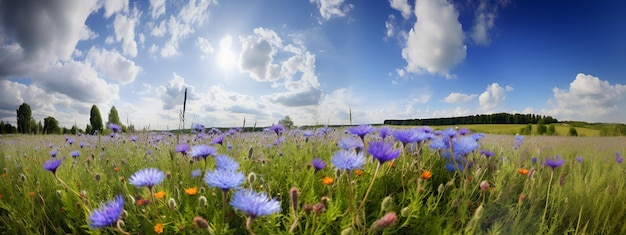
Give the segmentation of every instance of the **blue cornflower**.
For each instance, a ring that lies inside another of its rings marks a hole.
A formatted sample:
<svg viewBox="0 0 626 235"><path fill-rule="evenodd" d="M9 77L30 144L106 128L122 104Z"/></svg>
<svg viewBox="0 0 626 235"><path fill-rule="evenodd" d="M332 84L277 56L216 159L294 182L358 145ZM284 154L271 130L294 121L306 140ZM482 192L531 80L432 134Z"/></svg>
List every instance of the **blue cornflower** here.
<svg viewBox="0 0 626 235"><path fill-rule="evenodd" d="M480 154L486 156L484 157L489 158L495 155L495 153L491 151L486 150L482 150L481 149Z"/></svg>
<svg viewBox="0 0 626 235"><path fill-rule="evenodd" d="M193 125L192 123L192 129L198 133L202 133L203 132L205 128L204 125L198 123L194 123Z"/></svg>
<svg viewBox="0 0 626 235"><path fill-rule="evenodd" d="M471 131L467 128L462 128L458 129L458 134L461 135L467 135L471 133Z"/></svg>
<svg viewBox="0 0 626 235"><path fill-rule="evenodd" d="M347 129L350 133L358 136L363 140L364 140L364 136L368 134L373 133L377 130L376 129L370 125L360 125L358 126L354 126Z"/></svg>
<svg viewBox="0 0 626 235"><path fill-rule="evenodd" d="M113 123L109 123L108 127L115 133L116 133L122 130L122 128L118 125Z"/></svg>
<svg viewBox="0 0 626 235"><path fill-rule="evenodd" d="M68 138L66 139L67 143L69 143L71 146L73 144L75 140L72 138Z"/></svg>
<svg viewBox="0 0 626 235"><path fill-rule="evenodd" d="M622 158L618 152L615 152L615 158L617 162L617 163L621 163L623 160L623 156Z"/></svg>
<svg viewBox="0 0 626 235"><path fill-rule="evenodd" d="M132 136L131 139L132 142L135 143L138 141L138 137L136 136Z"/></svg>
<svg viewBox="0 0 626 235"><path fill-rule="evenodd" d="M109 226L114 226L120 217L120 216L123 211L124 204L124 200L121 195L117 195L115 200L109 201L105 204L102 204L101 207L93 211L89 217L89 226L94 229L101 228Z"/></svg>
<svg viewBox="0 0 626 235"><path fill-rule="evenodd" d="M399 141L406 147L406 145L411 144L409 143L417 142L417 137L415 132L411 129L397 129L399 130L395 130L392 134L395 139Z"/></svg>
<svg viewBox="0 0 626 235"><path fill-rule="evenodd" d="M315 169L315 171L318 171L324 169L326 166L326 164L322 159L318 158L314 158L311 163L312 165Z"/></svg>
<svg viewBox="0 0 626 235"><path fill-rule="evenodd" d="M534 158L531 158L531 161L534 165L537 161L537 158L536 157L532 157Z"/></svg>
<svg viewBox="0 0 626 235"><path fill-rule="evenodd" d="M577 157L576 160L576 161L580 163L585 159L582 157Z"/></svg>
<svg viewBox="0 0 626 235"><path fill-rule="evenodd" d="M156 168L147 168L138 171L133 175L130 177L129 182L137 187L147 187L150 189L154 186L160 184L163 180L165 176L163 172Z"/></svg>
<svg viewBox="0 0 626 235"><path fill-rule="evenodd" d="M244 181L245 177L243 173L229 170L219 169L214 170L216 171L210 171L205 174L204 180L209 186L219 188L224 191L227 191L231 189L235 189L240 188Z"/></svg>
<svg viewBox="0 0 626 235"><path fill-rule="evenodd" d="M454 139L453 140L453 150L456 155L466 156L468 154L472 152L479 147L478 143L475 139L470 136L461 136Z"/></svg>
<svg viewBox="0 0 626 235"><path fill-rule="evenodd" d="M438 137L440 138L435 138L430 142L429 147L433 150L442 150L447 149L449 148L448 143L447 141L444 141L442 137Z"/></svg>
<svg viewBox="0 0 626 235"><path fill-rule="evenodd" d="M517 134L515 137L515 144L514 149L515 149L519 148L522 143L524 139L524 136L522 135Z"/></svg>
<svg viewBox="0 0 626 235"><path fill-rule="evenodd" d="M54 174L56 174L56 171L58 167L59 167L61 163L61 159L54 158L52 159L47 161L43 163L43 165L44 169L50 171Z"/></svg>
<svg viewBox="0 0 626 235"><path fill-rule="evenodd" d="M455 163L457 164L451 163L446 163L445 167L447 171L453 172L457 170L463 170L463 165L459 162Z"/></svg>
<svg viewBox="0 0 626 235"><path fill-rule="evenodd" d="M73 158L76 158L80 156L80 152L78 151L71 151L70 154Z"/></svg>
<svg viewBox="0 0 626 235"><path fill-rule="evenodd" d="M237 161L226 155L218 155L215 157L216 163L215 168L218 170L222 170L235 171L239 168L239 164Z"/></svg>
<svg viewBox="0 0 626 235"><path fill-rule="evenodd" d="M384 141L373 141L369 143L368 153L378 160L381 165L387 161L388 161L392 160L396 158L400 155L400 150L398 149L394 149L392 144Z"/></svg>
<svg viewBox="0 0 626 235"><path fill-rule="evenodd" d="M345 170L350 170L359 169L363 166L365 162L365 158L362 152L357 153L353 151L340 150L334 154L331 160L331 161L337 168Z"/></svg>
<svg viewBox="0 0 626 235"><path fill-rule="evenodd" d="M343 137L345 138L341 138L338 142L338 145L341 149L346 150L355 149L357 152L363 149L363 144L361 141L361 140L350 137Z"/></svg>
<svg viewBox="0 0 626 235"><path fill-rule="evenodd" d="M274 132L278 135L280 135L280 133L284 132L285 128L282 124L278 123L280 124L277 124L273 125L268 128L270 130L268 131Z"/></svg>
<svg viewBox="0 0 626 235"><path fill-rule="evenodd" d="M50 157L54 157L53 158L57 156L58 152L58 150L54 150L52 151L51 151L50 155L52 156Z"/></svg>
<svg viewBox="0 0 626 235"><path fill-rule="evenodd" d="M455 136L459 133L453 128L448 128L442 131L442 135L446 138L450 138L457 137Z"/></svg>
<svg viewBox="0 0 626 235"><path fill-rule="evenodd" d="M382 126L384 127L379 128L378 133L379 131L379 136L383 139L384 139L389 136L391 136L394 129L391 128L387 126Z"/></svg>
<svg viewBox="0 0 626 235"><path fill-rule="evenodd" d="M223 145L224 135L220 135L218 136L211 141L211 144L218 144Z"/></svg>
<svg viewBox="0 0 626 235"><path fill-rule="evenodd" d="M214 154L216 151L216 149L210 146L204 145L196 145L198 146L193 146L191 151L189 153L190 156L195 158L198 159L201 157L205 159L210 155Z"/></svg>
<svg viewBox="0 0 626 235"><path fill-rule="evenodd" d="M80 142L79 145L80 148L83 148L84 147L86 143L84 142Z"/></svg>
<svg viewBox="0 0 626 235"><path fill-rule="evenodd" d="M563 159L562 160L558 154L555 159L547 159L545 160L545 164L552 168L552 170L553 170L558 167L564 164L566 162Z"/></svg>
<svg viewBox="0 0 626 235"><path fill-rule="evenodd" d="M197 170L193 170L191 173L191 177L193 178L196 178L200 176L201 176L201 170L199 169L195 169Z"/></svg>
<svg viewBox="0 0 626 235"><path fill-rule="evenodd" d="M279 212L280 212L280 202L274 199L270 199L265 193L258 193L247 189L243 189L238 191L234 194L232 199L230 205L236 209L244 212L252 219L262 216L264 216Z"/></svg>
<svg viewBox="0 0 626 235"><path fill-rule="evenodd" d="M314 132L310 130L306 130L302 132L304 137L308 137L306 138L314 136Z"/></svg>
<svg viewBox="0 0 626 235"><path fill-rule="evenodd" d="M190 146L188 144L182 143L183 144L179 144L175 147L175 151L184 154L182 155L186 155L189 150Z"/></svg>

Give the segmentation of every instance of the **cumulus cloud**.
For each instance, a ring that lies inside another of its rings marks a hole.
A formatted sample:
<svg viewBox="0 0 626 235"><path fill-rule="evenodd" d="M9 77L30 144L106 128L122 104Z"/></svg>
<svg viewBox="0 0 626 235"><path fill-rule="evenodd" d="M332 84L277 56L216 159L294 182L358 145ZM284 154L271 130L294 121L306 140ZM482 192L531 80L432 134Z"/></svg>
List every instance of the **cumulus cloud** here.
<svg viewBox="0 0 626 235"><path fill-rule="evenodd" d="M199 0L195 1L190 1L179 10L178 14L174 15L173 14L167 19L162 20L157 26L153 26L151 34L155 36L162 36L169 33L169 38L161 48L161 52L160 53L162 57L171 57L179 54L179 47L180 41L195 32L196 28L203 25L209 19L209 6L218 4L216 1L208 0Z"/></svg>
<svg viewBox="0 0 626 235"><path fill-rule="evenodd" d="M114 50L113 51L109 51L102 49L98 49L93 47L87 52L87 56L86 60L93 64L104 76L110 79L118 81L123 84L127 84L133 82L138 74L142 69L140 66L136 66L134 62L129 60Z"/></svg>
<svg viewBox="0 0 626 235"><path fill-rule="evenodd" d="M406 69L408 72L419 73L427 72L433 74L439 74L449 77L454 76L448 72L454 66L466 58L466 47L464 44L464 36L460 22L458 21L459 13L452 4L445 0L416 0L415 5L414 12L417 18L413 28L409 31L405 46L402 51L402 56L407 63Z"/></svg>
<svg viewBox="0 0 626 235"><path fill-rule="evenodd" d="M166 7L165 0L150 0L150 7L151 15L153 19L157 19L160 16L166 13Z"/></svg>
<svg viewBox="0 0 626 235"><path fill-rule="evenodd" d="M576 119L581 119L593 121L600 120L624 121L615 116L616 113L623 112L624 106L621 101L626 93L626 85L620 84L611 84L607 81L591 75L580 73L576 75L576 77L569 85L569 89L560 89L556 87L553 88L554 100L550 101L555 107L550 113L555 116Z"/></svg>
<svg viewBox="0 0 626 235"><path fill-rule="evenodd" d="M473 42L480 45L488 45L491 41L489 36L489 32L495 25L495 19L497 18L498 14L500 8L504 7L511 2L507 0L497 1L481 0L479 4L474 13L474 23L470 32L470 36Z"/></svg>
<svg viewBox="0 0 626 235"><path fill-rule="evenodd" d="M135 27L139 22L139 12L135 7L131 15L117 14L113 23L115 33L117 42L122 42L122 50L124 54L133 57L137 56L137 43L135 40Z"/></svg>
<svg viewBox="0 0 626 235"><path fill-rule="evenodd" d="M203 37L198 37L196 41L196 45L200 50L203 54L201 57L204 58L205 55L212 54L214 50L209 41L209 40Z"/></svg>
<svg viewBox="0 0 626 235"><path fill-rule="evenodd" d="M174 73L172 79L168 81L165 86L162 85L156 88L157 97L162 101L164 110L170 110L174 109L178 105L182 106L184 99L184 92L187 87L187 102L198 99L199 96L195 93L194 87L190 85L185 83L184 78L175 73Z"/></svg>
<svg viewBox="0 0 626 235"><path fill-rule="evenodd" d="M274 81L278 79L280 74L280 69L278 65L272 63L277 50L271 43L275 38L268 38L266 34L260 34L266 30L259 31L255 30L255 34L244 38L240 36L240 40L242 45L242 49L239 60L239 65L240 69L246 72L254 79L258 81Z"/></svg>
<svg viewBox="0 0 626 235"><path fill-rule="evenodd" d="M285 106L292 107L306 106L317 105L321 97L322 92L319 88L313 87L309 87L304 90L299 90L281 93L277 93L266 97L268 99L272 102L279 103Z"/></svg>
<svg viewBox="0 0 626 235"><path fill-rule="evenodd" d="M471 95L466 94L453 92L443 99L447 103L465 103L470 101L477 97L477 95L475 94L469 94Z"/></svg>
<svg viewBox="0 0 626 235"><path fill-rule="evenodd" d="M311 3L315 3L319 9L320 14L324 20L328 20L332 18L339 17L344 17L350 10L354 8L354 5L350 4L344 4L345 0L310 0Z"/></svg>
<svg viewBox="0 0 626 235"><path fill-rule="evenodd" d="M389 0L391 8L399 11L403 17L404 19L408 19L411 15L411 7L407 0Z"/></svg>
<svg viewBox="0 0 626 235"><path fill-rule="evenodd" d="M107 0L109 1L104 1L104 8L105 10L104 15L105 19L110 17L114 14L120 12L128 12L129 8L129 1L127 0Z"/></svg>
<svg viewBox="0 0 626 235"><path fill-rule="evenodd" d="M506 92L512 92L514 87L510 86L501 87L498 83L492 83L491 85L487 86L486 90L478 97L479 101L480 108L484 111L489 112L493 112L497 111L497 109L501 107L506 97Z"/></svg>

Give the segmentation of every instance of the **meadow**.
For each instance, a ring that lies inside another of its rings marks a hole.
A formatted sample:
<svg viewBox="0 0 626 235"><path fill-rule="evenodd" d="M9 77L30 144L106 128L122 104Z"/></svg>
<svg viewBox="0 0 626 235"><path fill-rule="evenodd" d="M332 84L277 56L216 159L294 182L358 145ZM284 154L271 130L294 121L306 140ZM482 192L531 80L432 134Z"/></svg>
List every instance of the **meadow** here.
<svg viewBox="0 0 626 235"><path fill-rule="evenodd" d="M0 180L0 232L7 234L347 234L626 234L623 222L626 218L626 179L621 154L625 153L626 137L518 136L514 135L470 133L468 129L399 128L362 126L346 128L324 128L305 130L287 130L277 125L260 132L245 132L235 129L224 131L199 129L194 133L145 132L96 135L5 135L0 137L0 167L3 171Z"/></svg>

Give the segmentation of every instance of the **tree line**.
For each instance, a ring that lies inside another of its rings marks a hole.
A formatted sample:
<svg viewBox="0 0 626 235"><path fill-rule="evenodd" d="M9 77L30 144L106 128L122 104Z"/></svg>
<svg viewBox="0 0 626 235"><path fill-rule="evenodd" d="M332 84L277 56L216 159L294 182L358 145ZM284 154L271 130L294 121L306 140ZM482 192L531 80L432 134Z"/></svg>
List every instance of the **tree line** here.
<svg viewBox="0 0 626 235"><path fill-rule="evenodd" d="M558 120L550 116L545 116L533 114L521 114L517 113L513 114L505 113L496 113L492 114L483 114L467 116L438 118L418 119L392 120L385 120L384 125L414 125L427 126L450 125L477 124L537 124L542 121L545 124L558 123Z"/></svg>
<svg viewBox="0 0 626 235"><path fill-rule="evenodd" d="M84 133L88 134L101 133L105 132L106 127L103 122L100 111L96 105L91 106L89 124L86 125L85 129L81 129L75 124L70 128L60 127L58 120L52 116L49 116L38 122L33 118L31 108L27 103L22 103L16 111L17 126L13 126L8 122L0 121L0 134L14 133L29 134L71 134ZM111 123L115 124L121 127L124 132L134 131L134 127L131 123L127 126L121 123L118 112L115 106L112 106L108 116L107 126Z"/></svg>

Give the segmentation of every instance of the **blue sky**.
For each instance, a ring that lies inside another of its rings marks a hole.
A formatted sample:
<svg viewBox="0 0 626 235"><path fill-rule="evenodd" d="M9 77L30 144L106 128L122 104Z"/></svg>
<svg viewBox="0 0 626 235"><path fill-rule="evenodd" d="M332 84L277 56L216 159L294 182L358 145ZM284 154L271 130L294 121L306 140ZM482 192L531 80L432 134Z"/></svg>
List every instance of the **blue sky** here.
<svg viewBox="0 0 626 235"><path fill-rule="evenodd" d="M15 123L15 111L22 102L30 104L36 121L51 115L68 127L76 123L82 128L89 122L89 110L94 103L98 106L105 121L112 105L116 107L123 122L154 129L177 128L185 88L189 88L186 124L201 123L207 126L241 126L245 117L247 125L267 126L289 115L297 125L320 124L349 124L349 112L351 108L354 123L381 123L386 119L445 117L500 112L550 115L560 120L626 123L626 18L622 16L626 6L623 1L487 1L407 0L373 1L329 0L222 1L214 0L176 1L81 0L52 1L27 0L23 1L0 1L0 119Z"/></svg>

